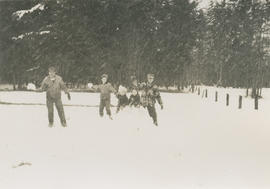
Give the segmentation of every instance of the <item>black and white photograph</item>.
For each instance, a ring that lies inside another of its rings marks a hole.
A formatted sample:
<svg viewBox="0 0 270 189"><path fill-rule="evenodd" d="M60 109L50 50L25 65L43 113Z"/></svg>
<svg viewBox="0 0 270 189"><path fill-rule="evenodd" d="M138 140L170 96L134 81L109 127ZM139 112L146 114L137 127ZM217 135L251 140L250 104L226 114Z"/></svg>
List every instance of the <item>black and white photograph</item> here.
<svg viewBox="0 0 270 189"><path fill-rule="evenodd" d="M255 189L270 189L270 0L0 0L0 189Z"/></svg>

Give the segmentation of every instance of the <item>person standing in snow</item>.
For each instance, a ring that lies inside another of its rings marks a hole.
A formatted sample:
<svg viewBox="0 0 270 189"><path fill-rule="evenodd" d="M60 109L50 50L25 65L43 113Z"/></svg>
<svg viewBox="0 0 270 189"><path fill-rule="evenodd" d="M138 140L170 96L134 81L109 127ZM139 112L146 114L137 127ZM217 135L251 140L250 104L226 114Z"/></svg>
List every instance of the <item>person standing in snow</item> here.
<svg viewBox="0 0 270 189"><path fill-rule="evenodd" d="M48 110L49 127L53 127L54 119L54 104L55 104L62 126L65 127L67 126L64 110L61 98L61 90L63 90L68 96L69 101L71 98L67 88L61 77L56 74L56 70L55 67L49 67L48 71L49 73L47 77L42 81L41 87L36 91L39 92L46 91L46 102Z"/></svg>
<svg viewBox="0 0 270 189"><path fill-rule="evenodd" d="M148 112L150 116L153 120L153 123L157 126L158 126L157 117L157 115L155 107L156 99L163 110L163 105L159 90L158 91L158 87L154 84L154 74L148 74L147 77L147 82L141 84L142 91L142 95L141 97L142 101L142 105L147 108Z"/></svg>
<svg viewBox="0 0 270 189"><path fill-rule="evenodd" d="M110 119L112 119L111 110L110 111L111 99L111 93L112 93L116 94L116 90L113 87L108 81L108 76L107 74L103 74L101 77L102 84L98 85L93 85L89 87L100 92L100 99L99 110L99 114L102 118L104 114L104 108L106 108L107 115L108 115Z"/></svg>

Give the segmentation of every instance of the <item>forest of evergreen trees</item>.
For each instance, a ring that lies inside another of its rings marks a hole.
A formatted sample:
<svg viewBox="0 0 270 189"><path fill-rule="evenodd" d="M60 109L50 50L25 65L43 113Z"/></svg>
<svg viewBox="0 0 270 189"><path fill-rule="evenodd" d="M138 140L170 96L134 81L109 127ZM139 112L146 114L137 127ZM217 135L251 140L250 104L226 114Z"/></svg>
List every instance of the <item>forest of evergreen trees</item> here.
<svg viewBox="0 0 270 189"><path fill-rule="evenodd" d="M270 87L270 0L224 0L220 2L211 2L208 9L199 9L197 1L179 0L33 0L31 1L0 1L0 78L1 82L11 83L20 87L23 83L32 82L39 83L46 74L49 65L56 66L64 80L74 84L92 82L98 82L101 73L108 73L112 82L116 83L127 84L133 74L140 81L144 80L146 73L150 72L154 73L158 84L166 86L175 85L180 86L192 84L198 84L250 88Z"/></svg>

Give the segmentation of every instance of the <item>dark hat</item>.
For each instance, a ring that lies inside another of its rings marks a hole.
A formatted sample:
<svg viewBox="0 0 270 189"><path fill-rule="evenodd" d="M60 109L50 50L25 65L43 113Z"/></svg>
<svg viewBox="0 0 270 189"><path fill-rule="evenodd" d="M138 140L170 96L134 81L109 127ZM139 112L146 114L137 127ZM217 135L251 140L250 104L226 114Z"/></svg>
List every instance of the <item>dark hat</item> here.
<svg viewBox="0 0 270 189"><path fill-rule="evenodd" d="M106 74L102 74L101 78L108 78L108 75Z"/></svg>

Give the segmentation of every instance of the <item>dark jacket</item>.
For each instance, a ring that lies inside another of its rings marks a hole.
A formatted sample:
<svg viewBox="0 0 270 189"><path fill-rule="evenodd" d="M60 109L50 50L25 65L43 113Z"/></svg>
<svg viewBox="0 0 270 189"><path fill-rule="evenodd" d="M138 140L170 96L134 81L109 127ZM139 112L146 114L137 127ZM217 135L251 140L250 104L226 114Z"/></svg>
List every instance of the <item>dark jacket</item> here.
<svg viewBox="0 0 270 189"><path fill-rule="evenodd" d="M65 91L67 94L68 90L65 84L60 76L56 75L55 78L55 80L51 80L49 76L46 77L42 82L41 86L41 90L46 91L47 98L50 98L57 99L61 98L61 90Z"/></svg>
<svg viewBox="0 0 270 189"><path fill-rule="evenodd" d="M146 107L147 106L154 106L157 100L160 105L164 104L162 102L162 100L160 94L160 93L157 86L152 83L142 83L141 86L142 91L141 100L142 105Z"/></svg>
<svg viewBox="0 0 270 189"><path fill-rule="evenodd" d="M118 94L117 96L118 100L118 107L123 106L125 106L129 104L129 101L127 95L122 95Z"/></svg>
<svg viewBox="0 0 270 189"><path fill-rule="evenodd" d="M129 100L129 105L132 106L136 106L140 105L140 95L139 94L133 95L131 93Z"/></svg>
<svg viewBox="0 0 270 189"><path fill-rule="evenodd" d="M104 83L106 84L94 85L93 87L94 89L99 91L100 93L100 98L103 99L110 99L112 91L114 93L116 93L116 91L110 83Z"/></svg>

